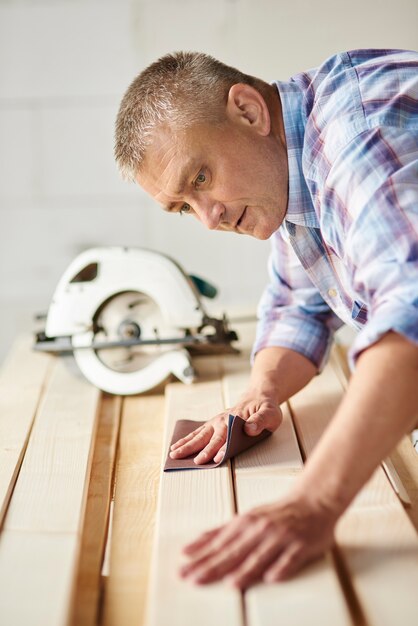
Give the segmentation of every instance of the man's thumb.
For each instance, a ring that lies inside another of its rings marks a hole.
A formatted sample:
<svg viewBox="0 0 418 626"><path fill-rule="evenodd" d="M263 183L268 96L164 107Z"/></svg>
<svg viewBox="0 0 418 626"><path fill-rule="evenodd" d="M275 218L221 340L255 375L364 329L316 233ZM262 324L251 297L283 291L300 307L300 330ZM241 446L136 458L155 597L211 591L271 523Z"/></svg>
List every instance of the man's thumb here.
<svg viewBox="0 0 418 626"><path fill-rule="evenodd" d="M251 416L246 422L245 427L245 432L249 435L253 436L259 434L263 430L264 426L264 419L261 415L256 413Z"/></svg>

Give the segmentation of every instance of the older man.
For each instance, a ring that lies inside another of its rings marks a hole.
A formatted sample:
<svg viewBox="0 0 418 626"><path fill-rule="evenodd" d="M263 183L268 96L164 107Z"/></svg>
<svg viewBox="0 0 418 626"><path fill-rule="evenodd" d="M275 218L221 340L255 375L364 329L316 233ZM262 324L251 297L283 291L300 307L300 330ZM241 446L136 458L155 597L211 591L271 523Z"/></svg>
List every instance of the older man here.
<svg viewBox="0 0 418 626"><path fill-rule="evenodd" d="M122 100L116 127L116 158L122 174L142 186L170 213L193 215L207 227L271 240L270 282L262 298L250 386L240 402L173 446L171 454L176 459L195 452L197 464L221 459L225 449L226 417L229 411L244 417L248 434L258 434L264 427L274 431L281 423L280 404L305 385L324 365L334 330L344 321L359 330L350 357L355 368L348 390L331 423L305 467L293 492L284 500L257 509L201 536L184 550L191 557L180 573L194 582L205 583L224 577L242 589L261 577L268 582L286 579L332 544L334 525L362 486L404 433L413 427L418 406L418 53L397 50L359 50L334 55L318 68L270 85L197 52L166 55L137 76Z"/></svg>

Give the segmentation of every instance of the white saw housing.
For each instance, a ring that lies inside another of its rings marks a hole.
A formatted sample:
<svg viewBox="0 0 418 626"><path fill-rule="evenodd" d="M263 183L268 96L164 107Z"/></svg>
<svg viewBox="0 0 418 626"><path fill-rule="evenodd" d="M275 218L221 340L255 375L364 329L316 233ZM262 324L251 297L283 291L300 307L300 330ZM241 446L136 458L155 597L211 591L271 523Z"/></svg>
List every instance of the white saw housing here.
<svg viewBox="0 0 418 626"><path fill-rule="evenodd" d="M100 305L118 293L129 291L136 291L147 295L158 304L163 316L169 325L178 328L194 328L201 324L202 316L205 312L194 284L177 263L167 256L150 250L118 247L91 248L74 259L62 276L56 288L48 313L45 332L48 337L73 336L91 329L93 318ZM97 266L97 276L91 280L73 280L90 266Z"/></svg>
<svg viewBox="0 0 418 626"><path fill-rule="evenodd" d="M104 351L89 348L100 334L102 340L117 341L124 323L136 327L142 339L183 337L186 330L199 329L206 314L194 283L176 262L164 255L150 250L119 247L92 248L82 253L70 264L57 285L47 316L45 331L46 338L71 338L75 359L86 378L104 391L123 395L143 392L159 384L172 373L186 383L193 382L194 374L189 353L183 348L155 346L142 351L137 368L119 370L118 366L109 365L99 354ZM126 362L132 359L132 354L126 357L127 349L123 348Z"/></svg>

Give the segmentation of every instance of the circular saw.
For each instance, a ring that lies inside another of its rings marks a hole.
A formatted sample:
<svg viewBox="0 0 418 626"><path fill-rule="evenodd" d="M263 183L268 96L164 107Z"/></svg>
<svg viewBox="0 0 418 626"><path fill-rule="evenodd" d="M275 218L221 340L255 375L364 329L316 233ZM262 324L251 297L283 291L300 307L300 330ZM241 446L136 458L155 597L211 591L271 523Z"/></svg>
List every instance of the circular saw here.
<svg viewBox="0 0 418 626"><path fill-rule="evenodd" d="M203 279L186 274L179 264L166 255L144 249L116 247L88 249L78 256L65 271L56 288L46 318L45 330L36 335L35 349L58 353L72 352L79 368L87 379L99 388L112 394L125 395L141 393L156 386L172 374L185 383L192 383L196 376L191 355L238 351L230 344L238 338L235 332L229 329L226 318L218 319L208 316L201 300L202 294L213 298L217 290Z"/></svg>

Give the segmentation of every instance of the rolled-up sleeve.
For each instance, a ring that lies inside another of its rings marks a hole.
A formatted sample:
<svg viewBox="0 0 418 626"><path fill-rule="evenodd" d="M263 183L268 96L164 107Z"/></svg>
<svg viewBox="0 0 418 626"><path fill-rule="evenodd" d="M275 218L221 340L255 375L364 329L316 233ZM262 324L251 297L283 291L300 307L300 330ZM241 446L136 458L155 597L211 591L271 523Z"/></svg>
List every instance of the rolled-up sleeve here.
<svg viewBox="0 0 418 626"><path fill-rule="evenodd" d="M261 298L258 308L258 321L256 337L252 353L252 361L260 350L272 346L289 348L305 356L321 370L326 362L334 331L342 325L341 320L333 313L309 278L286 238L283 225L271 238L271 252L269 260L269 282Z"/></svg>

